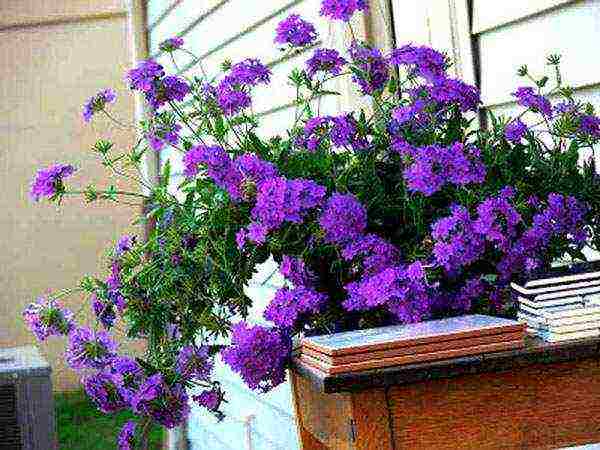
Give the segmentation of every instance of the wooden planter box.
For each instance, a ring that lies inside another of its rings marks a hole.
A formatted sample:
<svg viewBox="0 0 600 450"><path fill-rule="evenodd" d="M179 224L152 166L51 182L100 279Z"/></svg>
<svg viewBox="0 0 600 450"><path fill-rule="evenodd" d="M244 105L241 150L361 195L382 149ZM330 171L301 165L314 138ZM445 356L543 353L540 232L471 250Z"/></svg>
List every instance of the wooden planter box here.
<svg viewBox="0 0 600 450"><path fill-rule="evenodd" d="M325 375L297 362L291 372L299 433L303 450L472 449L548 449L600 442L600 338L551 344L528 337L524 349L342 375Z"/></svg>

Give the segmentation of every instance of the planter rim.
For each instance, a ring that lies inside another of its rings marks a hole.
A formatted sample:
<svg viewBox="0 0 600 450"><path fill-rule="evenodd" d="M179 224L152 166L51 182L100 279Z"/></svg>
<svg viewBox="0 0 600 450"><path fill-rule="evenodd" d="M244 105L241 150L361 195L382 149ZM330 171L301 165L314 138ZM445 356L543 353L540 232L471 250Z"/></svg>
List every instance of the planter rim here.
<svg viewBox="0 0 600 450"><path fill-rule="evenodd" d="M551 343L526 335L524 348L498 352L462 357L430 362L397 366L381 369L374 369L345 374L329 375L308 367L295 358L292 365L292 370L302 377L309 379L317 391L324 393L350 392L376 388L385 388L390 386L411 384L429 380L453 378L463 375L467 375L508 371L538 364L548 364L588 359L596 359L600 357L600 337Z"/></svg>

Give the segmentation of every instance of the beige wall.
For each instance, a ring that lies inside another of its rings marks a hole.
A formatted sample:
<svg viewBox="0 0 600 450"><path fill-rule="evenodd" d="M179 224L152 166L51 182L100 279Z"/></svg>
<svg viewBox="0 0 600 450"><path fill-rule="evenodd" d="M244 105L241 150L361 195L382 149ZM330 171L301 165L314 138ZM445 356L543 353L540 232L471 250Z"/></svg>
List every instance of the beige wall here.
<svg viewBox="0 0 600 450"><path fill-rule="evenodd" d="M133 119L134 103L123 81L124 72L131 64L127 11L121 0L3 0L0 4L0 216L0 347L26 344L34 341L21 320L22 308L45 291L74 286L83 274L97 274L104 257L104 249L127 230L135 209L96 204L87 206L78 199L67 199L59 210L48 203L34 204L28 197L29 184L36 168L58 162L71 162L81 168L71 182L77 186L93 181L98 187L112 183L89 150L98 137L109 137L122 147L132 143L133 135L115 128L102 118L90 126L82 123L80 116L82 102L102 87L115 87L119 97L113 113L130 123ZM76 387L76 376L62 364L63 339L40 346L55 368L55 389L70 389ZM85 302L85 312L89 311L87 300L76 296L67 301L75 311Z"/></svg>

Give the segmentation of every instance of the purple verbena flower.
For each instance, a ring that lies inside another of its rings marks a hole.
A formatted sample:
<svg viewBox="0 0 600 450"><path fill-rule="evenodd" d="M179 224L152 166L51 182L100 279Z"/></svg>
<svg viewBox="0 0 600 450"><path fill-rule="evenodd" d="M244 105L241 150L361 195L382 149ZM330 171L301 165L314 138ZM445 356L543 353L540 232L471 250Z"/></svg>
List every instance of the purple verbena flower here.
<svg viewBox="0 0 600 450"><path fill-rule="evenodd" d="M368 143L366 139L359 136L358 125L356 121L351 114L350 114L340 116L330 117L331 128L329 136L334 146L339 148L344 147L349 147L355 150L363 150L368 147Z"/></svg>
<svg viewBox="0 0 600 450"><path fill-rule="evenodd" d="M321 48L315 50L311 58L307 60L307 74L312 79L316 74L320 72L334 76L338 75L341 73L343 66L348 62L342 57L341 57L338 51L334 49L325 49Z"/></svg>
<svg viewBox="0 0 600 450"><path fill-rule="evenodd" d="M505 129L505 136L507 140L515 144L521 143L522 138L528 133L528 128L520 119L516 119L508 124Z"/></svg>
<svg viewBox="0 0 600 450"><path fill-rule="evenodd" d="M90 301L92 306L93 311L97 319L103 326L107 330L113 327L114 323L116 319L115 307L114 303L106 299L99 296L94 292L90 297Z"/></svg>
<svg viewBox="0 0 600 450"><path fill-rule="evenodd" d="M115 249L115 253L116 257L121 257L132 249L136 243L137 237L128 235L124 235L119 238Z"/></svg>
<svg viewBox="0 0 600 450"><path fill-rule="evenodd" d="M443 106L458 105L462 112L472 111L476 112L480 103L481 103L479 90L477 88L457 79L444 77L436 79L430 86L425 86L424 90L432 100Z"/></svg>
<svg viewBox="0 0 600 450"><path fill-rule="evenodd" d="M522 218L520 214L512 203L515 193L514 188L508 187L503 189L498 197L491 197L482 202L477 208L478 218L474 221L473 226L474 231L485 237L486 240L496 245L499 250L504 251L508 250L517 233L517 226L522 222Z"/></svg>
<svg viewBox="0 0 600 450"><path fill-rule="evenodd" d="M154 89L145 92L146 98L153 109L157 110L165 104L176 101L179 102L184 100L187 95L191 92L190 86L182 79L176 76L166 76L155 83Z"/></svg>
<svg viewBox="0 0 600 450"><path fill-rule="evenodd" d="M153 90L157 81L162 78L165 74L163 66L157 63L156 61L150 59L140 62L136 68L132 69L128 72L126 77L132 90L136 90L147 93Z"/></svg>
<svg viewBox="0 0 600 450"><path fill-rule="evenodd" d="M295 287L312 287L316 279L316 274L306 267L305 263L302 259L285 255L284 254L279 270L286 280L290 282Z"/></svg>
<svg viewBox="0 0 600 450"><path fill-rule="evenodd" d="M456 205L452 207L450 216L440 219L432 225L432 235L434 242L433 254L437 264L445 268L448 273L459 273L463 267L475 262L483 256L485 249L485 242L482 236L475 231L473 221L467 209L462 206Z"/></svg>
<svg viewBox="0 0 600 450"><path fill-rule="evenodd" d="M204 390L198 395L192 397L193 400L199 405L205 408L210 411L217 412L223 400L223 394L220 389L216 388L212 389Z"/></svg>
<svg viewBox="0 0 600 450"><path fill-rule="evenodd" d="M358 69L360 73L353 73L353 80L360 86L361 90L364 95L371 95L378 91L382 91L389 79L389 65L379 49L354 42L349 49L350 56L353 64Z"/></svg>
<svg viewBox="0 0 600 450"><path fill-rule="evenodd" d="M23 312L24 321L34 334L39 341L44 341L51 336L63 336L68 334L74 327L73 314L71 311L63 307L61 303L49 297L43 296L38 298L36 302L30 304Z"/></svg>
<svg viewBox="0 0 600 450"><path fill-rule="evenodd" d="M365 230L367 225L367 212L364 206L358 201L354 195L346 194L334 193L327 202L319 219L320 224L325 233L325 242L335 244L345 244L361 236Z"/></svg>
<svg viewBox="0 0 600 450"><path fill-rule="evenodd" d="M269 84L272 73L270 69L264 65L257 59L249 58L233 65L230 70L229 75L230 79L237 84L248 86L255 86L259 84Z"/></svg>
<svg viewBox="0 0 600 450"><path fill-rule="evenodd" d="M275 296L265 310L263 315L265 319L271 321L278 327L284 329L292 329L299 326L304 318L312 314L318 313L326 303L328 298L327 295L320 293L309 288L301 287L291 289L287 287L283 287L277 291Z"/></svg>
<svg viewBox="0 0 600 450"><path fill-rule="evenodd" d="M256 243L263 243L267 233L278 228L285 222L302 223L307 213L321 204L326 193L326 189L311 180L297 179L288 180L282 177L275 177L258 182L256 202L251 214L254 221L248 228L247 238Z"/></svg>
<svg viewBox="0 0 600 450"><path fill-rule="evenodd" d="M352 282L345 286L349 296L343 303L343 307L348 311L364 311L379 308L383 308L390 312L397 320L404 323L417 322L423 319L429 313L433 297L431 289L426 282L424 269L419 261L410 265L389 267L373 275L368 275L357 282Z"/></svg>
<svg viewBox="0 0 600 450"><path fill-rule="evenodd" d="M251 106L252 102L251 96L243 86L239 86L233 81L228 78L226 78L219 83L216 92L216 96L218 104L226 116L232 116Z"/></svg>
<svg viewBox="0 0 600 450"><path fill-rule="evenodd" d="M176 146L179 142L180 138L179 134L181 130L181 125L173 122L169 123L163 122L165 123L155 124L151 130L145 135L151 148L155 151L162 151L167 145Z"/></svg>
<svg viewBox="0 0 600 450"><path fill-rule="evenodd" d="M123 356L119 356L112 359L108 368L107 369L111 375L112 379L120 394L127 402L129 404L144 380L144 372L140 365L134 360L128 357Z"/></svg>
<svg viewBox="0 0 600 450"><path fill-rule="evenodd" d="M219 146L209 146L199 145L189 150L184 156L183 160L185 168L184 172L186 176L192 177L198 174L200 164L205 165L207 169L208 176L213 179L216 185L225 190L235 199L241 198L240 185L242 181L242 174L235 166L233 161L224 149Z"/></svg>
<svg viewBox="0 0 600 450"><path fill-rule="evenodd" d="M106 367L116 355L117 344L106 331L94 331L88 328L82 327L73 330L69 334L69 342L66 357L69 366L74 369L83 369L87 368L102 369Z"/></svg>
<svg viewBox="0 0 600 450"><path fill-rule="evenodd" d="M427 46L416 46L409 44L397 49L393 50L390 59L391 64L399 66L409 66L409 74L412 76L420 76L430 81L445 77L446 73L446 59L443 54Z"/></svg>
<svg viewBox="0 0 600 450"><path fill-rule="evenodd" d="M583 115L580 119L579 127L579 131L584 134L596 139L600 138L600 117L592 115Z"/></svg>
<svg viewBox="0 0 600 450"><path fill-rule="evenodd" d="M159 49L164 52L168 52L170 53L176 50L177 50L183 46L184 42L183 38L179 37L173 37L167 39L159 44Z"/></svg>
<svg viewBox="0 0 600 450"><path fill-rule="evenodd" d="M365 0L322 0L321 6L320 15L328 17L331 19L349 22L352 16L358 11L366 11L368 8L368 2Z"/></svg>
<svg viewBox="0 0 600 450"><path fill-rule="evenodd" d="M276 30L276 34L275 43L284 45L289 43L291 47L302 47L314 44L318 36L315 28L313 24L303 19L298 14L292 14L279 23Z"/></svg>
<svg viewBox="0 0 600 450"><path fill-rule="evenodd" d="M95 95L89 98L85 103L83 107L83 112L82 114L84 121L89 123L95 113L102 111L106 108L106 105L114 103L116 100L116 94L114 90L110 89L106 89L99 92Z"/></svg>
<svg viewBox="0 0 600 450"><path fill-rule="evenodd" d="M210 356L208 347L198 347L194 345L189 345L182 348L177 358L176 367L177 372L183 379L204 380L208 380L213 368L213 362Z"/></svg>
<svg viewBox="0 0 600 450"><path fill-rule="evenodd" d="M136 423L133 421L128 421L122 428L117 438L118 450L135 450L137 447L137 440L135 436L136 427Z"/></svg>
<svg viewBox="0 0 600 450"><path fill-rule="evenodd" d="M30 189L30 197L35 201L39 201L41 197L46 197L52 199L56 196L60 195L65 192L63 180L71 175L75 172L75 168L71 165L57 164L45 169L39 169Z"/></svg>
<svg viewBox="0 0 600 450"><path fill-rule="evenodd" d="M190 409L188 402L188 396L184 387L180 384L169 386L165 383L162 374L158 373L146 379L132 399L131 403L132 409L137 415L149 415L157 422L169 429L173 428L183 423L189 415Z"/></svg>
<svg viewBox="0 0 600 450"><path fill-rule="evenodd" d="M517 98L517 102L518 104L534 111L540 113L548 118L552 117L552 106L549 100L542 95L536 93L532 87L519 87L512 95Z"/></svg>
<svg viewBox="0 0 600 450"><path fill-rule="evenodd" d="M404 175L409 191L420 192L427 196L431 196L449 183L462 186L473 183L481 183L485 181L486 169L480 158L480 151L473 147L468 147L460 143L456 143L449 147L442 147L435 145L419 148L414 152L412 164L405 169Z"/></svg>
<svg viewBox="0 0 600 450"><path fill-rule="evenodd" d="M128 405L127 400L122 397L118 388L111 374L105 371L100 371L93 375L83 377L83 384L86 394L90 398L100 411L106 414L110 414L125 409Z"/></svg>
<svg viewBox="0 0 600 450"><path fill-rule="evenodd" d="M242 378L251 389L267 392L285 381L285 368L291 349L291 343L289 338L279 330L272 328L267 328L259 326L248 326L244 321L233 326L230 346L221 351L222 360L230 366L232 370L240 374Z"/></svg>
<svg viewBox="0 0 600 450"><path fill-rule="evenodd" d="M358 260L364 273L372 275L390 266L398 265L400 261L400 254L397 248L389 242L379 236L372 234L368 234L351 241L342 249L342 258L347 261Z"/></svg>

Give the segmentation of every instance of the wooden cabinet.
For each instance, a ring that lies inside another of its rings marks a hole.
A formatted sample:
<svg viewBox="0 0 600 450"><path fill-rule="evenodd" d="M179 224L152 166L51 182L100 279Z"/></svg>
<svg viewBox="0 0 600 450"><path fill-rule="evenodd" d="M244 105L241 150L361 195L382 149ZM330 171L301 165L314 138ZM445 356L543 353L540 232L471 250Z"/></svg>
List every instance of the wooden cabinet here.
<svg viewBox="0 0 600 450"><path fill-rule="evenodd" d="M297 420L303 450L475 449L549 449L600 442L600 364L598 339L558 344L547 344L530 338L524 349L445 361L337 376L324 375L297 363L292 374Z"/></svg>

